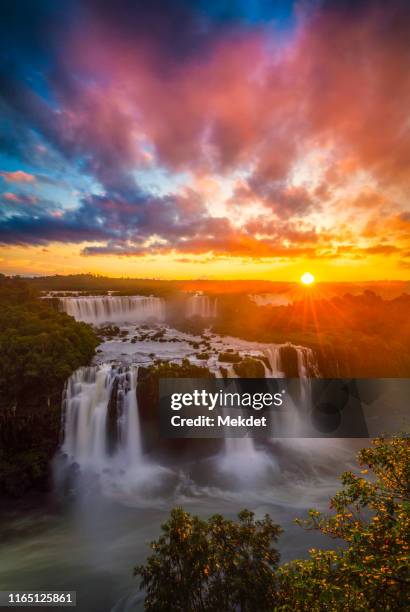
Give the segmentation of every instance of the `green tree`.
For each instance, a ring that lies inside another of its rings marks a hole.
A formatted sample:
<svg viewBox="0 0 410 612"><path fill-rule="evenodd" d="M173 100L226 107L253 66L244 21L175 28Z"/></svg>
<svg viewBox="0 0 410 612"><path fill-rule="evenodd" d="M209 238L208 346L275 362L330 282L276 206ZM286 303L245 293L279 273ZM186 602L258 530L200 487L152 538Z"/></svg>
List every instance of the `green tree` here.
<svg viewBox="0 0 410 612"><path fill-rule="evenodd" d="M145 565L134 568L134 574L141 577L140 588L146 589L145 610L159 612L167 612L171 610L189 612L233 612L239 610L251 612L272 610L275 599L275 586L272 576L279 560L279 555L274 546L281 531L267 514L263 520L255 520L253 512L244 509L238 516L239 521L235 522L216 515L205 521L184 511L179 507L171 512L170 520L162 526L163 533L158 541L151 543L152 554Z"/></svg>
<svg viewBox="0 0 410 612"><path fill-rule="evenodd" d="M343 489L332 498L330 505L334 512L330 517L311 509L308 521L297 521L307 529L319 531L344 543L345 547L335 551L324 551L312 549L308 560L294 561L281 567L278 575L281 610L346 611L352 612L373 610L392 611L410 609L410 440L406 437L395 437L391 439L379 438L373 441L371 447L359 451L359 462L362 468L361 476L348 472L342 476Z"/></svg>

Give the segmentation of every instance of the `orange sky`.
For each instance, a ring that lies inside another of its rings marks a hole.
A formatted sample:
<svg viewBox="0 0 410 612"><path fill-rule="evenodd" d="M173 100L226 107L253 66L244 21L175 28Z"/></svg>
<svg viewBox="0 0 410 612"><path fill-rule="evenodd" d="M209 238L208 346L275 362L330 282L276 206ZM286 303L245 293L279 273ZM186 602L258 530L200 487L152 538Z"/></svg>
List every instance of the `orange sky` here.
<svg viewBox="0 0 410 612"><path fill-rule="evenodd" d="M140 278L179 279L262 279L284 281L298 281L301 275L306 271L313 273L317 281L408 280L410 275L402 268L382 255L358 260L344 260L340 259L321 262L302 258L296 261L285 261L259 260L235 258L217 258L213 261L205 259L203 263L187 262L180 262L178 255L174 256L125 257L103 256L88 258L81 255L79 246L75 244L69 245L52 244L47 247L10 247L0 250L0 270L7 274L37 274L41 275L91 273L115 277L124 276Z"/></svg>

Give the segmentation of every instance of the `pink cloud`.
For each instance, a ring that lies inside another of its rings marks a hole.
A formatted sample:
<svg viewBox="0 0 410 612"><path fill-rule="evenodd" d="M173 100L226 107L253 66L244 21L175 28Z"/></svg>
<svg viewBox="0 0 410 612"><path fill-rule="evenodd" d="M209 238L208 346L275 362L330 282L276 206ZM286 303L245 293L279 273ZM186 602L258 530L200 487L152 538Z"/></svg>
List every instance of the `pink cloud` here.
<svg viewBox="0 0 410 612"><path fill-rule="evenodd" d="M354 253L353 243L357 239L356 251L375 256L392 252L391 243L405 241L409 221L399 213L405 210L404 198L409 186L410 145L408 111L410 107L410 58L407 50L410 12L376 3L355 14L328 8L302 18L285 41L269 30L245 28L215 36L204 53L192 53L179 60L164 57L164 48L141 36L117 36L110 23L103 23L97 13L83 30L78 27L61 55L68 77L55 85L60 108L56 117L59 146L70 156L80 156L89 172L103 185L104 195L87 199L88 218L101 220L101 229L113 231L113 242L86 252L128 253L152 251L177 251L183 255L211 253L220 256L280 257L321 256L325 252ZM158 198L139 193L134 171L147 166L147 159L152 167L165 166L170 175L184 169L191 177L191 186ZM201 176L217 180L239 176L237 188L227 194L221 213L206 209L212 197L200 190ZM8 181L32 183L36 177L21 171L0 174ZM349 182L364 175L372 189L365 192L362 184L349 194ZM303 162L312 151L324 153L304 168ZM383 250L369 243L378 232L383 241ZM349 244L337 246L346 235L344 223L349 224ZM320 216L326 220L326 232L315 224ZM259 208L236 222L244 210L247 214L255 202ZM71 215L53 212L63 223ZM393 187L399 197L388 196ZM320 180L311 180L316 169Z"/></svg>
<svg viewBox="0 0 410 612"><path fill-rule="evenodd" d="M0 176L2 176L4 180L8 182L17 183L32 183L36 181L36 177L33 175L24 171L18 170L17 171L5 172L0 172Z"/></svg>
<svg viewBox="0 0 410 612"><path fill-rule="evenodd" d="M117 40L103 24L95 25L92 35L78 36L68 49L70 60L79 71L95 77L91 85L62 92L67 111L63 121L69 138L78 139L79 146L92 142L104 157L114 158L121 168L129 168L147 155L142 150L138 153L138 135L143 134L154 146L157 156L170 167L193 169L197 166L220 171L244 164L256 165L258 181L284 180L302 151L318 145L333 148L336 153L335 161L343 171L343 160L355 160L356 168L373 170L380 180L406 180L406 169L410 160L410 140L405 134L410 96L408 44L409 16L398 9L370 9L363 16L354 18L336 10L319 11L314 18L302 19L286 46L276 43L260 30L239 32L215 40L210 50L202 57L194 56L164 72L159 70L161 52L139 40Z"/></svg>
<svg viewBox="0 0 410 612"><path fill-rule="evenodd" d="M4 192L0 197L5 201L17 204L36 204L39 200L34 196L22 194L18 194L11 192Z"/></svg>

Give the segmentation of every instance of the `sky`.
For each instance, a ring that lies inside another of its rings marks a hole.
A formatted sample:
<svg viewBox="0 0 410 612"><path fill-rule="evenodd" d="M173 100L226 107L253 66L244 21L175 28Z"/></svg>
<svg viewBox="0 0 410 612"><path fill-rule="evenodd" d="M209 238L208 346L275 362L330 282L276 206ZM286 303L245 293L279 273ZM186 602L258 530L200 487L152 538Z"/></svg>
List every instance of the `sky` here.
<svg viewBox="0 0 410 612"><path fill-rule="evenodd" d="M5 0L0 7L0 271L7 274L72 274L89 272L108 275L159 278L247 278L294 281L307 270L323 281L410 279L410 3L406 1L352 0L60 0Z"/></svg>

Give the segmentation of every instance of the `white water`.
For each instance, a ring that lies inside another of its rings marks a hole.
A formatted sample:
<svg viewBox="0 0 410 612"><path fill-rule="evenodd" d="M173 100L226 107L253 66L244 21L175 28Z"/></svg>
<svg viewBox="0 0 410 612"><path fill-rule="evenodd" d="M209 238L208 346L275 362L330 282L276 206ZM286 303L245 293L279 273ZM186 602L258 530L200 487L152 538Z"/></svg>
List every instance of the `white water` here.
<svg viewBox="0 0 410 612"><path fill-rule="evenodd" d="M198 316L207 319L215 318L217 315L217 298L212 298L206 295L196 294L188 298L187 305L187 317Z"/></svg>
<svg viewBox="0 0 410 612"><path fill-rule="evenodd" d="M240 474L242 478L247 479L260 473L272 466L272 460L265 453L256 450L255 441L252 437L225 437L225 456L222 464L222 468L232 473ZM289 399L287 413L284 417L291 422L289 426L296 432L300 422L304 415L299 414L301 410L307 412L310 400L310 381L309 376L318 375L317 363L313 352L310 348L292 345L296 352L300 391L300 400L297 406ZM285 376L281 358L281 349L284 345L271 345L262 350L270 363L270 374L265 366L265 377L281 378ZM228 378L237 378L234 367L229 364L227 374ZM273 419L274 428L272 434L275 435L275 419ZM283 418L281 414L279 418Z"/></svg>
<svg viewBox="0 0 410 612"><path fill-rule="evenodd" d="M100 471L115 464L126 469L141 467L142 455L142 447L140 426L136 394L137 367L125 368L103 364L104 365L81 368L74 373L68 381L63 404L64 436L62 450L72 462L76 462L81 467L91 467ZM110 400L116 402L117 410L117 447L113 451L110 447L109 433L107 430Z"/></svg>
<svg viewBox="0 0 410 612"><path fill-rule="evenodd" d="M240 455L241 456L246 459L254 453L254 440L249 437L240 438L232 437L226 437L224 441L225 443L225 454L229 461L231 459L236 460L240 459ZM238 378L232 365L227 367L227 378Z"/></svg>
<svg viewBox="0 0 410 612"><path fill-rule="evenodd" d="M271 376L276 378L285 377L284 370L281 359L281 349L286 346L290 346L296 351L297 359L297 369L299 378L304 378L314 376L319 376L319 372L315 355L311 348L289 344L287 345L270 345L265 348L264 352L270 364Z"/></svg>
<svg viewBox="0 0 410 612"><path fill-rule="evenodd" d="M180 362L184 357L199 365L206 365L217 377L222 377L221 368L227 369L229 377L237 377L233 365L219 360L220 353L228 350L266 362L265 376L283 377L280 346L251 342L229 337L220 337L208 332L201 338L159 325L137 330L135 325L122 326L122 334L101 344L93 366L81 369L69 379L64 403L65 431L62 451L80 467L73 477L78 483L73 510L62 525L53 523L47 516L48 535L44 536L33 528L20 545L18 563L13 559L13 551L7 543L0 560L10 568L8 583L17 588L37 588L38 583L50 588L70 588L78 590L79 610L122 611L143 609L143 595L132 580L132 567L138 563L144 563L149 552L147 542L158 537L161 523L167 520L170 507L181 506L203 518L218 511L232 517L243 507L249 507L259 518L267 512L287 530L280 543L285 560L303 555L305 550L317 544L310 532L293 532L292 519L319 503L326 507L328 497L336 488L334 474L350 468L349 457L339 453L335 440L302 441L270 440L259 441L251 438L232 438L221 441L221 451L211 456L197 456L194 440L190 457L167 460L167 471L158 464L166 455L160 458L142 453L145 421L140 422L136 397L137 363L148 364L159 358ZM114 384L118 384L117 399L123 394L122 410L118 417L118 448L110 452L107 440L107 418L109 414L109 401L115 390ZM296 347L299 376L304 376L316 366L313 355L303 347ZM19 564L23 550L40 556L31 583ZM208 344L208 359L200 357L205 347L192 347L205 339ZM165 329L164 342L154 340L159 328Z"/></svg>
<svg viewBox="0 0 410 612"><path fill-rule="evenodd" d="M64 403L64 440L62 451L68 456L71 463L76 462L80 467L91 468L101 476L108 488L112 488L113 482L123 495L125 488L131 496L131 482L144 481L156 470L162 473L164 469L144 459L142 453L142 435L136 397L138 364L147 365L154 362L157 358L179 362L185 358L198 365L205 366L219 378L223 378L222 371L226 370L228 378L238 378L233 364L218 360L220 353L228 351L262 361L266 377L283 378L285 367L282 363L282 349L292 346L296 352L295 356L300 382L292 385L296 392L287 402L288 409L285 415L275 415L272 424L272 437L284 423L288 430L298 432L298 428L305 418L304 411L308 409L310 396L309 377L317 373L317 366L313 352L305 347L289 345L272 345L219 336L206 332L203 337L190 335L170 328L156 325L139 331L133 325L122 327L119 337L105 341L100 345L96 365L78 370L69 380ZM274 461L252 437L228 437L223 440L216 469L240 479L252 480L259 477L268 469L272 468ZM110 447L107 430L108 419L112 430L109 406L115 393L118 405L116 446L115 451ZM200 344L206 340L208 344L206 360L200 355L204 350ZM161 341L156 340L158 329L162 329ZM108 477L107 473L114 474L116 478ZM144 340L138 339L141 332Z"/></svg>
<svg viewBox="0 0 410 612"><path fill-rule="evenodd" d="M108 295L106 296L68 297L60 297L60 306L63 311L72 316L79 321L95 324L99 324L109 322L117 323L132 322L137 322L142 323L154 320L161 321L165 319L165 301L161 298L150 296L116 296Z"/></svg>
<svg viewBox="0 0 410 612"><path fill-rule="evenodd" d="M269 346L264 350L265 354L268 359L271 371L271 377L282 377L285 375L281 369L281 365L280 346L276 345L277 346Z"/></svg>

